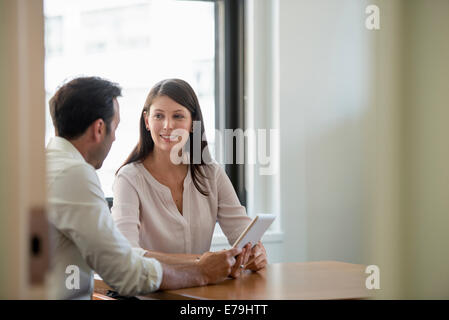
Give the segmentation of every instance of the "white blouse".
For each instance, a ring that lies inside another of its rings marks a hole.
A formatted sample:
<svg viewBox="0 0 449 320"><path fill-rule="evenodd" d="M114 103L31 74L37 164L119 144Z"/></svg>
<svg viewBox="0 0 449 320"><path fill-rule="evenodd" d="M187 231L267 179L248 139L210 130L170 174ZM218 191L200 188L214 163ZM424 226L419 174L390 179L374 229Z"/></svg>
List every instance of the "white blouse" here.
<svg viewBox="0 0 449 320"><path fill-rule="evenodd" d="M135 162L122 167L116 176L113 187L114 199L112 210L112 216L118 228L129 241L133 247L140 247L144 249L170 253L184 253L199 254L209 251L216 222L218 221L230 244L235 241L251 220L246 214L246 210L240 203L233 187L227 175L220 165L216 163L202 166L208 179L203 179L209 195L205 196L198 191L192 181L190 167L184 180L183 201L183 215L178 211L169 188L157 181L141 163Z"/></svg>

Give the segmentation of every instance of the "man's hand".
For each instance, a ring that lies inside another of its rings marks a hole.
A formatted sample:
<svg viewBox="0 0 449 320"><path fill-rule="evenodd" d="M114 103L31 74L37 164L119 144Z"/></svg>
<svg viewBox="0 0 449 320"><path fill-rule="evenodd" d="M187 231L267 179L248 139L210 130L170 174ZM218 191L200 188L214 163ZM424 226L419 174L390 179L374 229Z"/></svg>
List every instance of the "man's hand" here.
<svg viewBox="0 0 449 320"><path fill-rule="evenodd" d="M243 250L239 248L232 248L232 249L215 252L207 252L203 254L198 262L198 265L205 280L205 284L211 284L216 283L222 281L228 277L232 270L236 262L235 256L239 255Z"/></svg>

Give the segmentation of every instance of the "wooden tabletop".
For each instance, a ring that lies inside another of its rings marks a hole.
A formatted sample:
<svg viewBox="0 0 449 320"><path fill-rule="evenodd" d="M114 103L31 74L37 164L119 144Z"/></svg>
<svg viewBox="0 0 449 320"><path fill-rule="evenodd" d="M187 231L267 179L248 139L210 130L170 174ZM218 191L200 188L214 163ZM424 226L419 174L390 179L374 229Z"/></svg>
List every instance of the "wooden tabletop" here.
<svg viewBox="0 0 449 320"><path fill-rule="evenodd" d="M291 300L314 299L364 299L370 297L370 291L365 288L365 281L368 276L365 272L365 266L333 261L321 261L317 262L295 263L285 263L271 264L258 272L245 271L240 279L228 279L218 284L184 289L160 291L144 296L139 296L140 299L157 299L232 300ZM96 280L95 291L103 285Z"/></svg>

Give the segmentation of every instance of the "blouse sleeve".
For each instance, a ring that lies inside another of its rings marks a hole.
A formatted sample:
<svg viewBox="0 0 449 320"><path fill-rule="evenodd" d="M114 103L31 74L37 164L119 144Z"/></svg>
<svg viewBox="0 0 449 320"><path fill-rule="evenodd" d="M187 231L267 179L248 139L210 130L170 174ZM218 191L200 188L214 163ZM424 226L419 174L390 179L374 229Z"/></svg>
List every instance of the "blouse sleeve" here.
<svg viewBox="0 0 449 320"><path fill-rule="evenodd" d="M139 248L139 233L140 229L139 210L139 198L136 189L128 179L127 177L119 173L116 177L113 186L113 195L114 193L113 206L111 209L113 219L118 229L128 240L131 243L132 247Z"/></svg>
<svg viewBox="0 0 449 320"><path fill-rule="evenodd" d="M219 224L227 238L230 245L232 245L250 222L252 220L247 216L245 207L241 205L232 184L230 180L221 166L217 164L218 169L216 175L218 206L218 211L217 216Z"/></svg>

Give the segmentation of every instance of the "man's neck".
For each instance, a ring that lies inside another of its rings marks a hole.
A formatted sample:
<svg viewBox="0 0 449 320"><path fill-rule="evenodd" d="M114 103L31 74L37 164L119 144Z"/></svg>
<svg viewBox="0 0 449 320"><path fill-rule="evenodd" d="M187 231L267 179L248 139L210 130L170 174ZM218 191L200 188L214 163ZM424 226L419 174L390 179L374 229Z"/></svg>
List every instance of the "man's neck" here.
<svg viewBox="0 0 449 320"><path fill-rule="evenodd" d="M90 156L89 149L86 144L81 137L77 139L74 139L68 140L79 152L82 155L86 162L90 164L94 167L95 167L95 164Z"/></svg>

